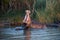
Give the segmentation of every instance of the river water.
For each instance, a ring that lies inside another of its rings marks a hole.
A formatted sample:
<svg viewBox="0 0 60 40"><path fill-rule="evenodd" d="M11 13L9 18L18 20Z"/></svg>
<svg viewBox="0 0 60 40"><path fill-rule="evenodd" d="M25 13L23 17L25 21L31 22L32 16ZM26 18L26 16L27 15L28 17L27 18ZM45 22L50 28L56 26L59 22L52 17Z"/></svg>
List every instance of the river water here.
<svg viewBox="0 0 60 40"><path fill-rule="evenodd" d="M54 28L49 28L37 29L32 29L32 28L29 30L15 30L15 28L0 28L0 40L60 40L60 28L56 28L52 27Z"/></svg>

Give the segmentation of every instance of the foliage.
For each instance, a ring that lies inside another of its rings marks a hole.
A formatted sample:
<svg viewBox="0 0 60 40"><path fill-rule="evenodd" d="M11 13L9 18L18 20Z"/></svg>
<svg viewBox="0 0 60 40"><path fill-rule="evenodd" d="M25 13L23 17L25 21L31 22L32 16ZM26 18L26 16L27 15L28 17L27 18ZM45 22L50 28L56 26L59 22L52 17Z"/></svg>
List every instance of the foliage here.
<svg viewBox="0 0 60 40"><path fill-rule="evenodd" d="M2 0L1 3L2 1L1 5L0 14L0 18L7 18L5 19L9 18L12 22L12 20L18 22L18 21L22 21L24 17L25 13L26 8L27 9L30 9L32 13L31 16L32 19L35 20L36 20L42 23L52 23L59 22L60 20L60 0Z"/></svg>

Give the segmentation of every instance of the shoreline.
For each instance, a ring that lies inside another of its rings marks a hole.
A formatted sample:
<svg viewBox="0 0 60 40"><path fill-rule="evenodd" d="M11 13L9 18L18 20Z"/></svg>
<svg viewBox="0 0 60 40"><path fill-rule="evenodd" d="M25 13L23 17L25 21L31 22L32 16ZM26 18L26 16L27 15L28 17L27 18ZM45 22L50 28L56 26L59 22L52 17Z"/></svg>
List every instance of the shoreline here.
<svg viewBox="0 0 60 40"><path fill-rule="evenodd" d="M7 23L0 23L0 28L4 28L3 27L5 28L7 26L16 27L17 26L21 26L21 23L15 23L17 24L13 23L15 24ZM38 26L44 26L45 25L47 27L60 27L60 23L58 24L33 24L31 25Z"/></svg>

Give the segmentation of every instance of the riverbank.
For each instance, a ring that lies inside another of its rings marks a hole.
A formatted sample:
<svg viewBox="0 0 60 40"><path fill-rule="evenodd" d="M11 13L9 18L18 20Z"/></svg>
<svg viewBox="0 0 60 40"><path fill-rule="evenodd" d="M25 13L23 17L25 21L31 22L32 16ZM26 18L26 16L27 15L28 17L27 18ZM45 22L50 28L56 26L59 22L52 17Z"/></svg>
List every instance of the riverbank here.
<svg viewBox="0 0 60 40"><path fill-rule="evenodd" d="M10 26L14 27L19 26L22 24L17 22L12 23L14 22L10 23L4 22L6 23L0 23L0 28L1 28L5 27Z"/></svg>
<svg viewBox="0 0 60 40"><path fill-rule="evenodd" d="M34 28L38 28L49 27L60 27L60 24L33 24L32 22L31 27ZM16 23L0 23L0 28L1 28L5 27L3 28L8 27L10 26L13 27L21 26L22 23L20 23L14 22Z"/></svg>

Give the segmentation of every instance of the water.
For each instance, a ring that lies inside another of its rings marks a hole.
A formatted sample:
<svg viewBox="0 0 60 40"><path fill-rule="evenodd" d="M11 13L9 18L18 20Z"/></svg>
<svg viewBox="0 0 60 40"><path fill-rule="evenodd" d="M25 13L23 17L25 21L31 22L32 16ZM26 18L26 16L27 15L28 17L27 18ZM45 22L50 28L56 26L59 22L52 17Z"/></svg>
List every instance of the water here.
<svg viewBox="0 0 60 40"><path fill-rule="evenodd" d="M60 28L49 28L37 29L25 30L26 31L22 30L15 30L15 28L0 28L0 40L60 40Z"/></svg>

